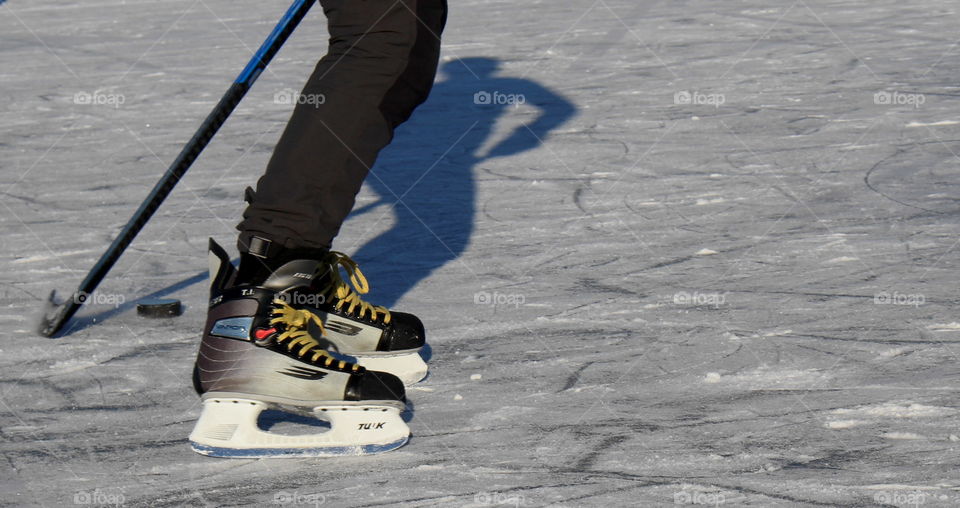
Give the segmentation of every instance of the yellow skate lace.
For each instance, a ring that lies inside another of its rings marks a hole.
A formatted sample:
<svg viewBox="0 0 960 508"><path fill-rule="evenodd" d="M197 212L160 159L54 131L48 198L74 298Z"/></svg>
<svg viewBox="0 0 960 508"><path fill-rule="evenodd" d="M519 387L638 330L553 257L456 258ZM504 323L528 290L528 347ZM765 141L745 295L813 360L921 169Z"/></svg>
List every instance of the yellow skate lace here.
<svg viewBox="0 0 960 508"><path fill-rule="evenodd" d="M303 358L310 353L309 359L312 363L321 364L325 367L338 369L356 371L360 369L359 365L337 359L330 355L310 333L308 329L310 322L316 324L323 334L324 329L322 321L318 316L307 310L294 308L279 298L273 301L274 307L271 313L274 317L270 321L270 325L282 325L282 332L274 339L277 344L286 346L287 350L296 354L298 358Z"/></svg>
<svg viewBox="0 0 960 508"><path fill-rule="evenodd" d="M391 313L387 308L369 303L362 300L359 295L366 294L369 290L368 282L360 270L356 262L342 252L330 251L327 260L331 267L331 283L325 291L325 297L337 299L336 310L342 310L345 306L348 313L357 315L362 318L369 313L372 320L377 321L379 317L385 325L391 322ZM349 277L349 284L341 278L340 267L344 269Z"/></svg>

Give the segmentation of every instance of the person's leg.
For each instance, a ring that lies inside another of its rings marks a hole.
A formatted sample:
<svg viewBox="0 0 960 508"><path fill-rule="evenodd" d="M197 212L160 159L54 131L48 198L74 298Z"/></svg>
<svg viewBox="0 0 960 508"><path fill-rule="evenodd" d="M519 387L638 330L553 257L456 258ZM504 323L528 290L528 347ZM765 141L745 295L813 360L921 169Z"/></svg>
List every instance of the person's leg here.
<svg viewBox="0 0 960 508"><path fill-rule="evenodd" d="M435 75L440 44L439 37L446 15L445 0L321 0L329 24L330 46L328 53L319 63L302 92L306 99L322 97L324 102L307 100L297 104L240 225L239 250L247 252L254 237L266 239L277 247L327 249L351 209L362 182L380 150L392 139L393 129L408 118L417 105L426 99Z"/></svg>
<svg viewBox="0 0 960 508"><path fill-rule="evenodd" d="M447 16L447 0L418 0L417 5L418 30L416 39L405 70L388 92L381 103L380 111L394 129L407 120L415 109L427 99L432 88L437 70L441 45L441 35L445 25Z"/></svg>

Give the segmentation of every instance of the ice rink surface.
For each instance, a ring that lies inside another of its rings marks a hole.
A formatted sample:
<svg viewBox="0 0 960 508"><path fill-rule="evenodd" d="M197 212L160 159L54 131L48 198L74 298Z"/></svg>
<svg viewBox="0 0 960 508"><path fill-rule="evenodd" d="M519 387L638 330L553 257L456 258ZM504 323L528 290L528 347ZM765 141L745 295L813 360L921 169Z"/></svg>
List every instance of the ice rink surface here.
<svg viewBox="0 0 960 508"><path fill-rule="evenodd" d="M288 6L283 1L10 0L0 5L0 267L3 340L0 344L0 505L7 506L581 506L955 506L960 504L960 316L957 311L960 228L959 3L931 1L666 1L608 0L452 1L442 66L433 95L383 153L334 247L355 256L372 283L371 301L416 313L427 323L431 376L409 391L413 437L405 448L381 456L299 460L219 460L193 454L186 440L201 407L188 381L204 315L207 236L233 248L244 188L259 177L290 112L290 100L326 48L322 10L316 7L64 335L50 341L34 334L37 314L50 289L72 292ZM135 316L134 302L149 295L182 298L187 310L181 318L151 321Z"/></svg>

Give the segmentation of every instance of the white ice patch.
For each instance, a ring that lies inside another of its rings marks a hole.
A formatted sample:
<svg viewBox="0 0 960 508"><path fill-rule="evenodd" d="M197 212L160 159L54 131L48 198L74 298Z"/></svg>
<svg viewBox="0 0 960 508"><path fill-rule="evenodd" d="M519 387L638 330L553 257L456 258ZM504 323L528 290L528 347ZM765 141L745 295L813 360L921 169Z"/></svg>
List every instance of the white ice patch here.
<svg viewBox="0 0 960 508"><path fill-rule="evenodd" d="M919 127L940 126L944 126L955 125L960 124L960 121L950 120L941 120L943 121L929 122L931 123L917 122L909 122L905 127Z"/></svg>
<svg viewBox="0 0 960 508"><path fill-rule="evenodd" d="M825 263L839 263L850 262L859 260L859 258L846 256L843 256L835 258L825 261Z"/></svg>
<svg viewBox="0 0 960 508"><path fill-rule="evenodd" d="M878 354L879 357L884 358L889 358L899 356L911 350L905 347L900 347L898 348L894 348L882 351Z"/></svg>
<svg viewBox="0 0 960 508"><path fill-rule="evenodd" d="M918 434L909 432L889 432L881 435L886 439L901 440L917 440L924 439L924 437Z"/></svg>
<svg viewBox="0 0 960 508"><path fill-rule="evenodd" d="M956 322L953 322L945 324L932 324L927 326L928 329L933 330L941 331L948 330L960 330L960 323Z"/></svg>
<svg viewBox="0 0 960 508"><path fill-rule="evenodd" d="M791 328L786 330L780 331L775 331L766 333L762 336L767 337L785 336L793 333Z"/></svg>
<svg viewBox="0 0 960 508"><path fill-rule="evenodd" d="M70 359L66 360L58 361L48 368L58 371L58 374L61 374L73 371L85 369L96 365L96 363L89 360Z"/></svg>
<svg viewBox="0 0 960 508"><path fill-rule="evenodd" d="M42 429L42 427L27 425L17 425L11 426L3 427L3 432L10 433L32 433Z"/></svg>
<svg viewBox="0 0 960 508"><path fill-rule="evenodd" d="M846 429L851 428L869 423L863 420L850 419L852 420L839 420L827 422L825 425L826 428L835 429Z"/></svg>
<svg viewBox="0 0 960 508"><path fill-rule="evenodd" d="M38 262L51 260L79 254L86 254L94 251L91 249L83 249L81 250L76 250L62 251L55 254L39 254L15 259L11 261L11 263L18 264Z"/></svg>
<svg viewBox="0 0 960 508"><path fill-rule="evenodd" d="M712 204L717 204L726 202L726 199L722 198L705 199L701 198L697 199L695 205L702 206Z"/></svg>
<svg viewBox="0 0 960 508"><path fill-rule="evenodd" d="M861 406L856 408L842 408L831 411L832 414L841 415L867 417L908 418L919 418L940 417L955 414L958 410L951 408L925 405L907 402L901 403L888 402L887 403Z"/></svg>
<svg viewBox="0 0 960 508"><path fill-rule="evenodd" d="M815 370L793 369L779 367L770 367L765 365L753 370L725 375L714 372L707 373L704 380L707 383L717 383L732 384L753 389L788 389L807 388L813 385L822 385L824 381L829 380L830 376L826 373Z"/></svg>

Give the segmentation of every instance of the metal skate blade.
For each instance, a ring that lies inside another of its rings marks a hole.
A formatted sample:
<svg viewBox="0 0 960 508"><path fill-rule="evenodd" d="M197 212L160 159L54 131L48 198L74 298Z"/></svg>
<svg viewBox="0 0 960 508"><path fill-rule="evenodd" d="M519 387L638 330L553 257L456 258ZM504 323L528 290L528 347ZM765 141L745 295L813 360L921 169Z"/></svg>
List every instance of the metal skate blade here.
<svg viewBox="0 0 960 508"><path fill-rule="evenodd" d="M252 459L265 458L300 458L342 456L355 456L382 453L402 447L408 441L409 437L404 438L388 444L370 444L353 446L327 447L307 449L297 448L271 448L249 449L236 449L203 445L195 442L191 442L192 449L196 452L210 457L233 458L248 458Z"/></svg>

